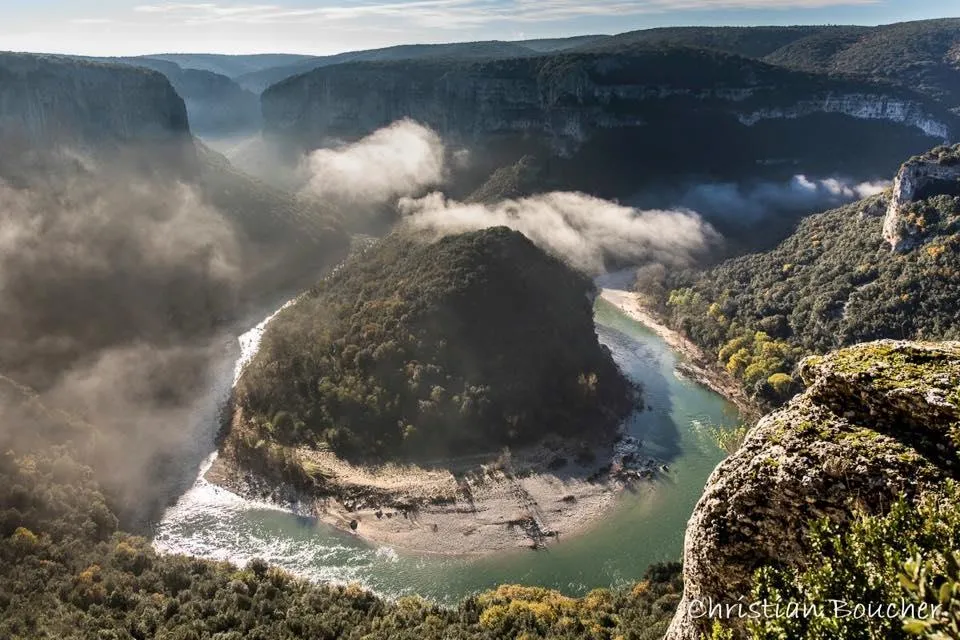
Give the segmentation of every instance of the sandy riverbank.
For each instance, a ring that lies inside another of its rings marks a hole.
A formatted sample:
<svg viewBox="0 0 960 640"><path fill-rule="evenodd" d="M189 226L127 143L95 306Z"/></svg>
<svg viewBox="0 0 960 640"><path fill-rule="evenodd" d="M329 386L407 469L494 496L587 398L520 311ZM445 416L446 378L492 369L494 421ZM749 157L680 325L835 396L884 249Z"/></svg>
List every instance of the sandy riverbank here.
<svg viewBox="0 0 960 640"><path fill-rule="evenodd" d="M622 313L644 325L659 336L672 348L686 358L686 362L678 365L678 370L683 374L706 386L735 404L746 419L759 415L759 410L744 392L738 382L725 372L717 369L703 351L691 341L665 325L646 309L639 294L628 290L609 287L600 289L601 298L618 308Z"/></svg>
<svg viewBox="0 0 960 640"><path fill-rule="evenodd" d="M639 441L627 438L614 445L593 448L585 458L580 444L556 441L504 455L493 453L434 461L430 464L408 465L354 466L327 452L300 450L297 455L314 471L328 477L327 490L323 496L302 496L260 480L219 458L207 473L207 480L246 497L274 502L376 543L418 553L448 555L478 555L519 548L540 548L584 531L600 521L625 486L644 481L660 472L661 462L643 456Z"/></svg>

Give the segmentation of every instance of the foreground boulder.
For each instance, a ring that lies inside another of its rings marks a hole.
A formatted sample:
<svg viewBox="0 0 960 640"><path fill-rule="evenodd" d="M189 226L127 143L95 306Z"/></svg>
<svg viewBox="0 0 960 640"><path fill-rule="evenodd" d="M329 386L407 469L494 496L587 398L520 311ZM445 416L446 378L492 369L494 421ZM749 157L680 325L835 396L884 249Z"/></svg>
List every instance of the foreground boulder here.
<svg viewBox="0 0 960 640"><path fill-rule="evenodd" d="M957 453L960 442L960 344L881 341L857 346L804 360L799 370L809 389L780 410L767 416L753 429L741 449L716 468L689 523L684 548L684 599L666 637L670 640L693 640L708 632L710 620L691 618L689 603L697 599L729 604L750 593L753 575L758 568L769 565L803 568L820 559L809 555L808 533L811 522L826 518L841 526L863 513L882 513L900 498L911 498L938 487L960 469Z"/></svg>

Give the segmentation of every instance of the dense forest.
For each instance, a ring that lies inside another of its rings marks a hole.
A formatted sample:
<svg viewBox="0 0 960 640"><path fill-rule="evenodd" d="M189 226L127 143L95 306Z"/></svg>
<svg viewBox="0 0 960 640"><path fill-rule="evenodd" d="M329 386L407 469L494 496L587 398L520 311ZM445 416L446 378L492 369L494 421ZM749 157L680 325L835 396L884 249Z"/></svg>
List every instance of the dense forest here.
<svg viewBox="0 0 960 640"><path fill-rule="evenodd" d="M796 40L765 57L766 61L788 67L810 71L868 78L890 82L910 87L951 107L960 106L960 68L957 64L960 44L960 19L948 18L886 25L874 28L856 27L837 27L821 31Z"/></svg>
<svg viewBox="0 0 960 640"><path fill-rule="evenodd" d="M960 18L947 18L891 24L873 27L841 25L822 26L696 27L663 28L633 31L585 43L573 50L616 52L638 47L685 47L714 50L761 60L779 66L813 72L862 78L893 83L912 88L952 107L960 105L960 69L957 65L957 48L960 44Z"/></svg>
<svg viewBox="0 0 960 640"><path fill-rule="evenodd" d="M960 269L960 197L953 186L940 184L909 205L907 215L923 232L923 242L906 253L892 253L882 234L888 196L879 196L802 220L794 234L772 251L734 258L708 270L670 273L654 266L639 271L637 287L674 327L695 341L760 399L777 403L797 389L791 372L801 356L880 338L940 340L960 338L956 284ZM951 158L960 148L942 148Z"/></svg>
<svg viewBox="0 0 960 640"><path fill-rule="evenodd" d="M496 228L425 242L397 232L351 260L280 314L267 329L258 354L239 381L236 396L244 427L233 426L231 443L252 456L275 445L328 446L342 456L396 456L432 453L494 451L505 445L531 443L548 434L600 437L614 432L622 417L633 407L635 392L597 339L592 322L592 282L537 248L519 232Z"/></svg>

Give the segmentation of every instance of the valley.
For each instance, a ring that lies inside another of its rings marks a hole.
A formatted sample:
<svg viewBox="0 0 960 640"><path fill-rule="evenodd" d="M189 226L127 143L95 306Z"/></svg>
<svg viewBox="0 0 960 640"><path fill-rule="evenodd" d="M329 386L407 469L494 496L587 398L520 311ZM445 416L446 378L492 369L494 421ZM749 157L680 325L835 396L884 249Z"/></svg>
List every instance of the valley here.
<svg viewBox="0 0 960 640"><path fill-rule="evenodd" d="M652 479L635 481L627 491L605 497L602 512L539 553L530 552L528 538L507 540L508 549L476 557L474 549L461 549L459 555L413 552L401 545L369 540L365 522L376 515L351 514L363 518L356 533L345 520L316 519L307 504L290 504L280 496L245 499L218 486L203 464L197 482L164 516L157 528L155 545L159 550L243 563L256 556L310 579L341 583L356 582L390 599L413 593L451 606L466 596L504 583L537 584L576 596L603 585L631 583L630 574L642 574L648 565L675 557L681 547L683 525L707 475L723 456L711 429L737 425L737 412L728 402L675 372L680 361L660 338L600 300L594 312L601 341L611 347L618 365L644 388L649 409L637 412L627 423L628 434L642 442L641 454L658 460ZM438 551L445 544L431 528L435 514L421 514L417 536ZM473 527L481 516L464 512L457 516L460 526Z"/></svg>
<svg viewBox="0 0 960 640"><path fill-rule="evenodd" d="M148 53L142 46L55 54L0 52L0 638L15 640L464 639L574 640L956 639L960 610L958 257L960 253L960 21L947 18L873 26L668 27L623 32L388 46L325 55ZM343 9L171 4L133 8L162 29L174 22L214 38L299 20L310 26L358 19ZM752 599L816 606L829 601L939 605L928 617L737 617L701 607ZM433 2L363 7L370 15L442 11ZM96 19L74 21L77 30L113 24Z"/></svg>

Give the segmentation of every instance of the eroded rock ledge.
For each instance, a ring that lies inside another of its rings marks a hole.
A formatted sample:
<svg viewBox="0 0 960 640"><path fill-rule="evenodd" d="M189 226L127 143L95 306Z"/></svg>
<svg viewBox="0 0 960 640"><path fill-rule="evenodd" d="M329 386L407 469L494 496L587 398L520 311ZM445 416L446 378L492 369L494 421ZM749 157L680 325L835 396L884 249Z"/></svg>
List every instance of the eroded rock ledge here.
<svg viewBox="0 0 960 640"><path fill-rule="evenodd" d="M776 564L801 567L807 562L807 533L811 520L827 518L841 524L852 519L857 512L882 513L901 496L911 497L960 474L957 452L960 444L960 342L932 343L880 341L806 359L799 368L808 390L780 410L767 416L752 430L743 447L715 469L689 523L684 548L684 599L666 637L670 640L695 640L707 631L706 621L690 619L685 604L695 598L712 598L714 602L732 602L749 593L754 571L761 566Z"/></svg>
<svg viewBox="0 0 960 640"><path fill-rule="evenodd" d="M895 180L883 227L883 236L894 252L906 252L921 244L930 226L922 217L911 215L910 205L926 197L927 190L950 195L960 195L960 145L938 147L903 164Z"/></svg>

